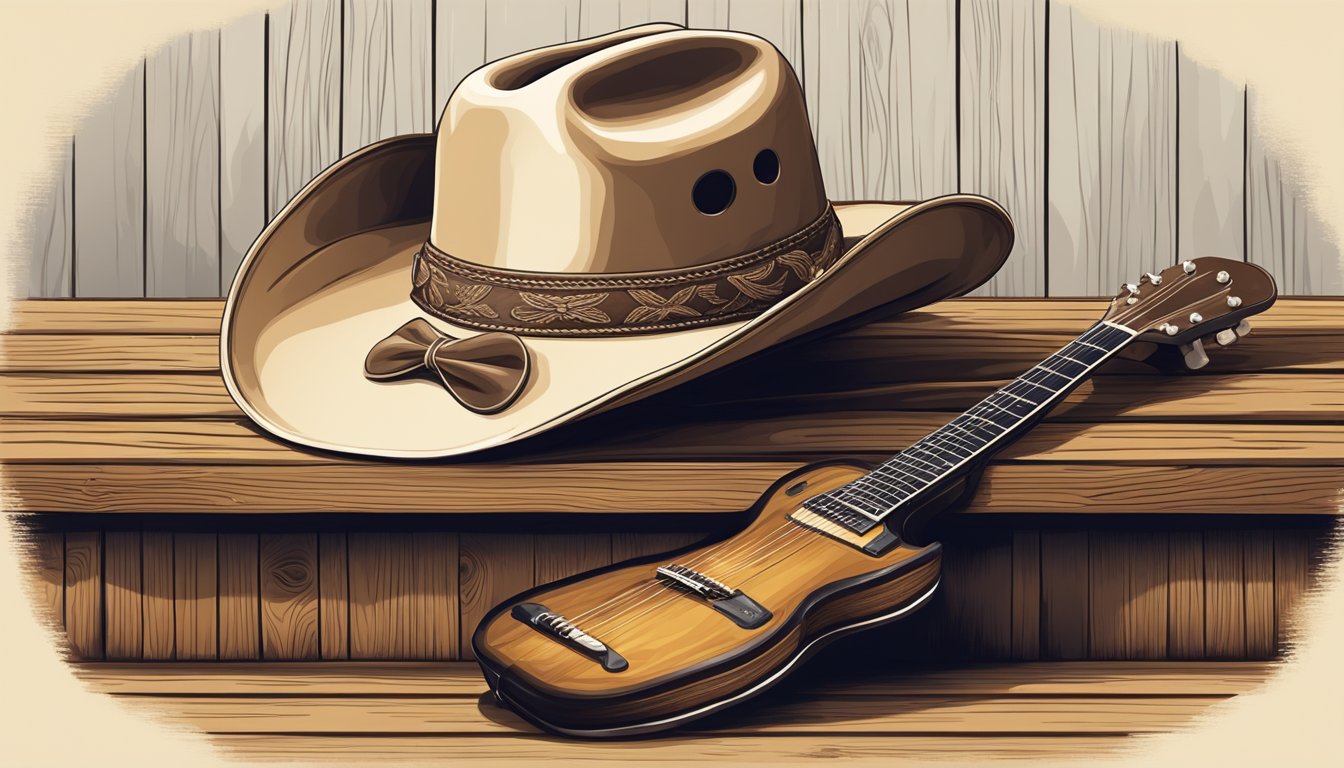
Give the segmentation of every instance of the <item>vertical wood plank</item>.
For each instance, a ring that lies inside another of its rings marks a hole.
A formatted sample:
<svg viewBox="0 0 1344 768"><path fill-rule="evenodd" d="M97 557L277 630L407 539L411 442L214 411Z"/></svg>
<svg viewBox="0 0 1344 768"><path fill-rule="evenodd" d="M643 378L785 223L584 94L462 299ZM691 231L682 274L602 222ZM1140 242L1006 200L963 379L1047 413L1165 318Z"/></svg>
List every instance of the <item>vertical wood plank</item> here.
<svg viewBox="0 0 1344 768"><path fill-rule="evenodd" d="M143 595L142 580L141 535L139 531L109 531L104 534L104 549L106 656L109 660L139 660L143 654Z"/></svg>
<svg viewBox="0 0 1344 768"><path fill-rule="evenodd" d="M1179 164L1178 175L1178 259L1190 259L1205 256L1218 256L1240 260L1245 258L1244 228L1245 150L1244 142L1245 110L1244 87L1230 81L1214 70L1195 62L1179 51L1178 59L1179 127L1177 138Z"/></svg>
<svg viewBox="0 0 1344 768"><path fill-rule="evenodd" d="M435 13L435 71L433 119L436 125L451 94L465 76L485 63L486 5L485 0L436 0Z"/></svg>
<svg viewBox="0 0 1344 768"><path fill-rule="evenodd" d="M344 0L342 153L347 154L376 141L403 134L426 132L433 128L432 0Z"/></svg>
<svg viewBox="0 0 1344 768"><path fill-rule="evenodd" d="M977 289L973 295L996 296L1038 296L1044 294L1045 246L1045 145L1045 0L963 0L961 8L960 61L961 74L960 191L986 195L1003 205L1012 217L1016 239L1008 260L989 282Z"/></svg>
<svg viewBox="0 0 1344 768"><path fill-rule="evenodd" d="M842 4L805 0L805 69L803 79L823 177L829 196L839 199L923 199L957 190L956 71L955 4L936 0L871 0Z"/></svg>
<svg viewBox="0 0 1344 768"><path fill-rule="evenodd" d="M143 659L156 661L174 659L176 645L174 611L174 560L173 533L146 529L142 534L142 571Z"/></svg>
<svg viewBox="0 0 1344 768"><path fill-rule="evenodd" d="M757 35L769 41L784 55L802 80L803 73L804 21L797 0L687 0L687 25L692 28L732 30Z"/></svg>
<svg viewBox="0 0 1344 768"><path fill-rule="evenodd" d="M611 535L611 562L616 563L649 555L671 552L693 544L704 538L704 534L689 532L672 532L644 533L616 532Z"/></svg>
<svg viewBox="0 0 1344 768"><path fill-rule="evenodd" d="M1329 234L1319 217L1309 206L1307 190L1304 184L1294 177L1292 169L1284 167L1257 125L1259 108L1256 92L1252 89L1247 95L1247 110L1250 121L1247 164L1247 259L1269 270L1274 275L1281 293L1315 295L1344 293L1344 263L1341 259L1339 246L1331 241Z"/></svg>
<svg viewBox="0 0 1344 768"><path fill-rule="evenodd" d="M176 658L180 660L213 660L217 658L218 574L216 533L175 533L174 538L174 616L176 631Z"/></svg>
<svg viewBox="0 0 1344 768"><path fill-rule="evenodd" d="M219 204L218 30L191 33L177 38L147 60L146 89L146 296L173 297L219 296L220 292Z"/></svg>
<svg viewBox="0 0 1344 768"><path fill-rule="evenodd" d="M415 631L410 633L408 657L418 659L454 659L459 657L460 629L460 615L459 600L460 556L458 535L444 532L430 532L415 535L412 544L414 580L408 609L415 625Z"/></svg>
<svg viewBox="0 0 1344 768"><path fill-rule="evenodd" d="M1292 529L1275 530L1274 574L1275 594L1275 640L1277 649L1286 650L1294 646L1300 636L1301 612L1300 608L1308 590L1310 549L1307 531Z"/></svg>
<svg viewBox="0 0 1344 768"><path fill-rule="evenodd" d="M136 297L144 295L144 208L145 204L144 167L145 124L144 99L145 66L142 60L125 76L106 100L102 100L78 130L76 136L79 159L75 172L75 205L79 215L75 223L75 241L82 246L75 267L75 293L80 296L107 297Z"/></svg>
<svg viewBox="0 0 1344 768"><path fill-rule="evenodd" d="M1253 530L1247 532L1243 550L1244 557L1246 657L1252 659L1270 659L1275 653L1275 586L1274 582L1275 530Z"/></svg>
<svg viewBox="0 0 1344 768"><path fill-rule="evenodd" d="M31 297L69 297L72 293L72 275L74 256L74 209L73 205L74 165L74 143L63 139L54 153L52 173L35 185L28 202L29 282L28 290Z"/></svg>
<svg viewBox="0 0 1344 768"><path fill-rule="evenodd" d="M343 532L325 532L319 534L319 589L320 649L322 659L349 659L350 617L350 606L349 593L350 575L348 565L347 534Z"/></svg>
<svg viewBox="0 0 1344 768"><path fill-rule="evenodd" d="M1012 543L1012 657L1018 659L1035 659L1040 657L1040 611L1041 605L1040 532L1035 530L1013 531Z"/></svg>
<svg viewBox="0 0 1344 768"><path fill-rule="evenodd" d="M310 660L319 658L318 629L317 536L310 533L267 533L260 537L260 573L262 657L267 660Z"/></svg>
<svg viewBox="0 0 1344 768"><path fill-rule="evenodd" d="M486 60L493 61L508 55L544 46L576 39L578 35L579 0L494 0L487 3L485 28Z"/></svg>
<svg viewBox="0 0 1344 768"><path fill-rule="evenodd" d="M221 533L218 538L219 566L219 659L224 660L254 660L260 658L260 624L259 537L253 533Z"/></svg>
<svg viewBox="0 0 1344 768"><path fill-rule="evenodd" d="M340 0L293 0L270 14L267 120L268 125L267 218L275 215L309 180L339 157L341 121L341 9Z"/></svg>
<svg viewBox="0 0 1344 768"><path fill-rule="evenodd" d="M535 535L535 558L534 571L536 582L542 584L566 578L572 575L607 565L612 562L612 542L610 533L585 533L577 534Z"/></svg>
<svg viewBox="0 0 1344 768"><path fill-rule="evenodd" d="M1168 657L1174 659L1202 659L1205 652L1205 603L1204 548L1203 531L1177 531L1169 534L1168 588Z"/></svg>
<svg viewBox="0 0 1344 768"><path fill-rule="evenodd" d="M350 598L350 656L359 659L448 659L457 657L460 630L458 625L459 559L457 535L441 532L413 533L373 533L354 535L349 538Z"/></svg>
<svg viewBox="0 0 1344 768"><path fill-rule="evenodd" d="M1089 600L1090 565L1088 557L1090 536L1084 531L1054 531L1042 530L1041 535L1041 641L1042 657L1050 659L1084 659L1088 652Z"/></svg>
<svg viewBox="0 0 1344 768"><path fill-rule="evenodd" d="M101 534L97 530L66 533L65 572L65 627L70 650L73 656L80 659L100 659L104 656Z"/></svg>
<svg viewBox="0 0 1344 768"><path fill-rule="evenodd" d="M1051 8L1049 36L1048 113L1048 294L1054 296L1083 295L1112 295L1120 283L1173 263L1175 252L1175 87L1174 42L1157 40L1125 30L1104 28L1062 3Z"/></svg>
<svg viewBox="0 0 1344 768"><path fill-rule="evenodd" d="M1243 659L1246 653L1245 577L1243 544L1245 535L1238 531L1210 530L1205 532L1205 569L1206 629L1205 656L1210 658Z"/></svg>
<svg viewBox="0 0 1344 768"><path fill-rule="evenodd" d="M460 629L459 658L472 659L471 636L486 613L501 601L535 585L533 536L529 534L495 534L473 533L460 535Z"/></svg>
<svg viewBox="0 0 1344 768"><path fill-rule="evenodd" d="M32 533L29 549L34 569L31 573L33 581L34 599L44 620L48 621L52 629L63 629L65 608L65 548L64 533L56 531Z"/></svg>
<svg viewBox="0 0 1344 768"><path fill-rule="evenodd" d="M946 610L945 632L957 656L982 660L1012 657L1013 607L1013 565L1011 532L990 532L962 533L944 542L941 589Z"/></svg>
<svg viewBox="0 0 1344 768"><path fill-rule="evenodd" d="M1167 650L1168 620L1167 580L1169 555L1167 534L1162 532L1108 531L1090 537L1089 658L1134 660L1166 658Z"/></svg>
<svg viewBox="0 0 1344 768"><path fill-rule="evenodd" d="M686 22L687 0L581 0L579 8L578 38L587 38L643 24L658 22L669 22L684 26Z"/></svg>
<svg viewBox="0 0 1344 768"><path fill-rule="evenodd" d="M244 255L267 221L266 189L265 116L266 14L255 14L240 19L224 27L220 33L219 69L220 233L220 286L225 294Z"/></svg>

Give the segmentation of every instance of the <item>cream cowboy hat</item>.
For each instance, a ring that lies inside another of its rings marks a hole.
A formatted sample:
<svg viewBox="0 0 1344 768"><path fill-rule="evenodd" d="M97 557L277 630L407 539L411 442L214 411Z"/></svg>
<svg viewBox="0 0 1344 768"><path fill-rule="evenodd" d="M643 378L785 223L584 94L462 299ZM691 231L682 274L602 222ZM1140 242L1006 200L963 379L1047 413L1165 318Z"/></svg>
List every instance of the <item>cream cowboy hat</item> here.
<svg viewBox="0 0 1344 768"><path fill-rule="evenodd" d="M472 72L452 94L435 135L410 135L383 141L347 156L313 179L271 222L247 253L228 296L221 334L222 375L233 398L263 429L298 444L354 454L410 458L448 457L504 445L683 382L786 340L855 318L899 312L966 292L988 279L1005 261L1014 236L1005 210L981 196L954 195L917 203L832 203L826 198L799 82L779 51L755 36L649 25L508 57Z"/></svg>

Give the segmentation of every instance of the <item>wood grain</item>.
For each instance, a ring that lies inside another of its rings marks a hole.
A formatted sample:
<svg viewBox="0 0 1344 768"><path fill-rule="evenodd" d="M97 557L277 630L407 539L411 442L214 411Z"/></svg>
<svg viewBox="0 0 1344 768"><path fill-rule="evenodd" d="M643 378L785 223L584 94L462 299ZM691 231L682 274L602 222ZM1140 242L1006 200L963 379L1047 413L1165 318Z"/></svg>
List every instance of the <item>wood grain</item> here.
<svg viewBox="0 0 1344 768"><path fill-rule="evenodd" d="M175 587L173 533L155 530L144 530L142 534L142 575L144 592L142 601L143 629L143 658L147 661L171 660L175 658L176 638L176 622L174 617Z"/></svg>
<svg viewBox="0 0 1344 768"><path fill-rule="evenodd" d="M944 629L945 640L952 644L954 657L995 660L1013 657L1014 594L1012 533L1004 531L987 532L959 532L944 542L944 561L940 588L947 616Z"/></svg>
<svg viewBox="0 0 1344 768"><path fill-rule="evenodd" d="M318 533L320 645L320 651L322 659L345 659L350 657L351 617L350 585L351 579L349 564L348 536L346 532L337 531Z"/></svg>
<svg viewBox="0 0 1344 768"><path fill-rule="evenodd" d="M38 608L39 619L53 630L64 630L65 612L65 533L58 531L38 531L31 534L27 543L27 548L31 595Z"/></svg>
<svg viewBox="0 0 1344 768"><path fill-rule="evenodd" d="M220 296L219 31L211 30L181 36L147 59L145 90L145 187L146 205L145 296Z"/></svg>
<svg viewBox="0 0 1344 768"><path fill-rule="evenodd" d="M74 266L74 202L73 198L75 149L72 140L59 139L49 146L48 152L51 158L51 170L39 180L29 194L34 202L27 225L28 273L28 295L38 297L67 297L73 294L72 277Z"/></svg>
<svg viewBox="0 0 1344 768"><path fill-rule="evenodd" d="M220 30L219 57L219 128L220 292L226 294L243 256L268 221L266 165L266 113L267 15L259 12L239 19Z"/></svg>
<svg viewBox="0 0 1344 768"><path fill-rule="evenodd" d="M213 375L134 374L70 374L49 373L45 374L0 374L0 415L46 417L65 415L83 417L128 416L175 418L223 417L236 418L242 414L228 394L220 379Z"/></svg>
<svg viewBox="0 0 1344 768"><path fill-rule="evenodd" d="M582 0L579 6L579 20L578 37L585 38L639 25L657 22L666 22L685 26L688 3L684 0Z"/></svg>
<svg viewBox="0 0 1344 768"><path fill-rule="evenodd" d="M534 539L534 577L537 583L549 583L580 573L608 565L613 562L612 551L612 535L607 533L586 533L582 534L537 534Z"/></svg>
<svg viewBox="0 0 1344 768"><path fill-rule="evenodd" d="M320 657L319 640L317 535L309 533L263 533L261 537L260 565L261 623L262 657L268 660L316 659Z"/></svg>
<svg viewBox="0 0 1344 768"><path fill-rule="evenodd" d="M1174 659L1194 659L1203 657L1205 650L1205 613L1204 540L1202 531L1174 531L1169 533L1167 648L1168 657Z"/></svg>
<svg viewBox="0 0 1344 768"><path fill-rule="evenodd" d="M1244 561L1245 639L1245 658L1258 659L1268 659L1273 657L1276 647L1274 631L1276 610L1274 573L1275 559L1275 531L1266 530L1259 532L1250 532L1243 544Z"/></svg>
<svg viewBox="0 0 1344 768"><path fill-rule="evenodd" d="M486 0L436 0L435 8L434 95L433 119L436 125L451 94L465 76L485 63L485 34Z"/></svg>
<svg viewBox="0 0 1344 768"><path fill-rule="evenodd" d="M769 41L783 54L800 78L805 82L803 49L810 46L805 39L807 25L804 20L808 10L792 0L686 0L686 23L689 28L732 30L756 35Z"/></svg>
<svg viewBox="0 0 1344 768"><path fill-rule="evenodd" d="M4 329L4 334L60 334L77 333L87 335L103 333L158 335L218 335L223 307L222 300L126 300L68 299L50 300L31 299L13 301L9 314L10 326Z"/></svg>
<svg viewBox="0 0 1344 768"><path fill-rule="evenodd" d="M475 659L470 639L485 613L505 599L533 586L536 582L533 570L534 552L532 534L519 532L515 534L463 534L459 536L460 641L458 658Z"/></svg>
<svg viewBox="0 0 1344 768"><path fill-rule="evenodd" d="M272 217L315 175L340 157L341 146L341 0L293 0L270 13L267 103L267 218Z"/></svg>
<svg viewBox="0 0 1344 768"><path fill-rule="evenodd" d="M648 555L670 552L686 547L704 538L703 534L670 532L666 533L640 533L616 532L611 535L611 561L617 563Z"/></svg>
<svg viewBox="0 0 1344 768"><path fill-rule="evenodd" d="M955 4L903 0L877 0L832 5L808 0L803 3L805 64L801 71L822 174L829 196L839 199L922 199L957 191L957 116Z"/></svg>
<svg viewBox="0 0 1344 768"><path fill-rule="evenodd" d="M1012 657L1018 659L1035 659L1040 657L1041 595L1041 575L1040 532L1036 530L1013 530L1012 535L1012 626L1011 643Z"/></svg>
<svg viewBox="0 0 1344 768"><path fill-rule="evenodd" d="M78 215L74 221L75 242L81 245L74 271L75 296L140 297L145 293L145 91L146 73L144 60L137 62L78 128L75 139L79 152L74 181L74 204Z"/></svg>
<svg viewBox="0 0 1344 768"><path fill-rule="evenodd" d="M1175 44L1123 30L1100 27L1079 11L1061 5L1051 8L1049 38L1048 190L1049 295L1112 295L1120 284L1174 262L1176 244Z"/></svg>
<svg viewBox="0 0 1344 768"><path fill-rule="evenodd" d="M212 660L218 658L218 578L217 537L215 533L174 533L174 617L176 629L176 658L180 660Z"/></svg>
<svg viewBox="0 0 1344 768"><path fill-rule="evenodd" d="M342 29L344 33L342 63L342 153L347 154L380 140L404 134L430 132L434 126L432 73L433 0L344 0Z"/></svg>
<svg viewBox="0 0 1344 768"><path fill-rule="evenodd" d="M218 368L218 343L216 338L178 336L162 337L108 334L95 337L68 336L20 335L0 337L0 372L109 372L114 371L193 372L215 372Z"/></svg>
<svg viewBox="0 0 1344 768"><path fill-rule="evenodd" d="M1169 550L1167 533L1151 531L1109 531L1091 535L1089 542L1089 658L1108 659L1161 659L1167 657L1168 621L1168 568Z"/></svg>
<svg viewBox="0 0 1344 768"><path fill-rule="evenodd" d="M142 581L141 533L137 531L105 531L104 536L104 606L106 641L106 658L113 660L139 660L143 654L143 629L144 625L143 602L145 592Z"/></svg>
<svg viewBox="0 0 1344 768"><path fill-rule="evenodd" d="M484 31L485 43L485 59L490 62L519 52L576 39L578 35L579 11L579 0L495 0L486 4Z"/></svg>
<svg viewBox="0 0 1344 768"><path fill-rule="evenodd" d="M1308 531L1290 529L1281 529L1274 532L1275 637L1277 650L1283 652L1296 647L1302 639L1302 629L1306 612L1303 608L1310 582L1310 563L1311 541Z"/></svg>
<svg viewBox="0 0 1344 768"><path fill-rule="evenodd" d="M1178 183L1177 258L1187 259L1210 255L1241 260L1246 256L1245 230L1246 200L1245 87L1229 80L1214 69L1190 58L1178 45L1177 76L1179 122L1177 139Z"/></svg>
<svg viewBox="0 0 1344 768"><path fill-rule="evenodd" d="M1007 262L987 283L976 290L973 295L991 296L1027 296L1044 294L1045 250L1045 59L1046 45L1045 12L1046 0L968 0L960 4L960 37L958 47L960 75L959 191L984 194L1007 208L1013 223L1015 241Z"/></svg>
<svg viewBox="0 0 1344 768"><path fill-rule="evenodd" d="M257 533L219 533L218 538L218 588L219 642L218 655L221 660L255 660L261 657L259 549L259 539Z"/></svg>
<svg viewBox="0 0 1344 768"><path fill-rule="evenodd" d="M1244 545L1248 535L1244 532L1212 530L1205 533L1205 597L1206 617L1205 658L1243 658L1246 653L1245 564Z"/></svg>
<svg viewBox="0 0 1344 768"><path fill-rule="evenodd" d="M1041 530L1041 656L1048 659L1084 659L1089 651L1089 590L1090 578L1089 555L1089 534L1085 531L1067 531Z"/></svg>
<svg viewBox="0 0 1344 768"><path fill-rule="evenodd" d="M104 655L102 552L100 532L77 531L67 533L65 539L65 628L70 654L79 659L101 659Z"/></svg>
<svg viewBox="0 0 1344 768"><path fill-rule="evenodd" d="M350 573L350 656L354 659L457 659L459 636L458 618L459 572L458 535L428 532L424 533L372 533L352 535L349 540Z"/></svg>

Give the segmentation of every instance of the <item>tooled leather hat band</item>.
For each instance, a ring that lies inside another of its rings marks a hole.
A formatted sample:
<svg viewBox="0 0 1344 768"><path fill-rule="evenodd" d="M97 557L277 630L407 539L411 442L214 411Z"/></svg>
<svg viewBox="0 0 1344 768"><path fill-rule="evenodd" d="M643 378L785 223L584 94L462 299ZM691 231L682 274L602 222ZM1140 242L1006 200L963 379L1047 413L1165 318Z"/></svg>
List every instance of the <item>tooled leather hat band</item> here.
<svg viewBox="0 0 1344 768"><path fill-rule="evenodd" d="M428 313L461 326L533 336L606 336L671 331L723 323L753 317L809 283L839 258L842 233L829 203L820 216L800 231L762 248L716 262L678 270L615 274L546 274L488 268L462 261L426 243L414 257L412 300Z"/></svg>

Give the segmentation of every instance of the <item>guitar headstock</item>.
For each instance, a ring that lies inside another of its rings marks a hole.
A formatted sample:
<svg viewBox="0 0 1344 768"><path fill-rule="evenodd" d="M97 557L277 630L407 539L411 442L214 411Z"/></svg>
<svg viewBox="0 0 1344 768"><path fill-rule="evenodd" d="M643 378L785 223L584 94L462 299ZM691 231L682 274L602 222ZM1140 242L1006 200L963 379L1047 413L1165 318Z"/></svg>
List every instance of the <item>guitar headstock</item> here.
<svg viewBox="0 0 1344 768"><path fill-rule="evenodd" d="M1138 340L1181 347L1187 367L1200 368L1208 361L1201 339L1208 337L1225 347L1251 330L1246 318L1270 307L1278 296L1273 278L1262 268L1246 262L1214 257L1204 257L1169 267L1156 274L1148 273L1133 283L1126 283L1112 301L1104 320L1136 331Z"/></svg>

